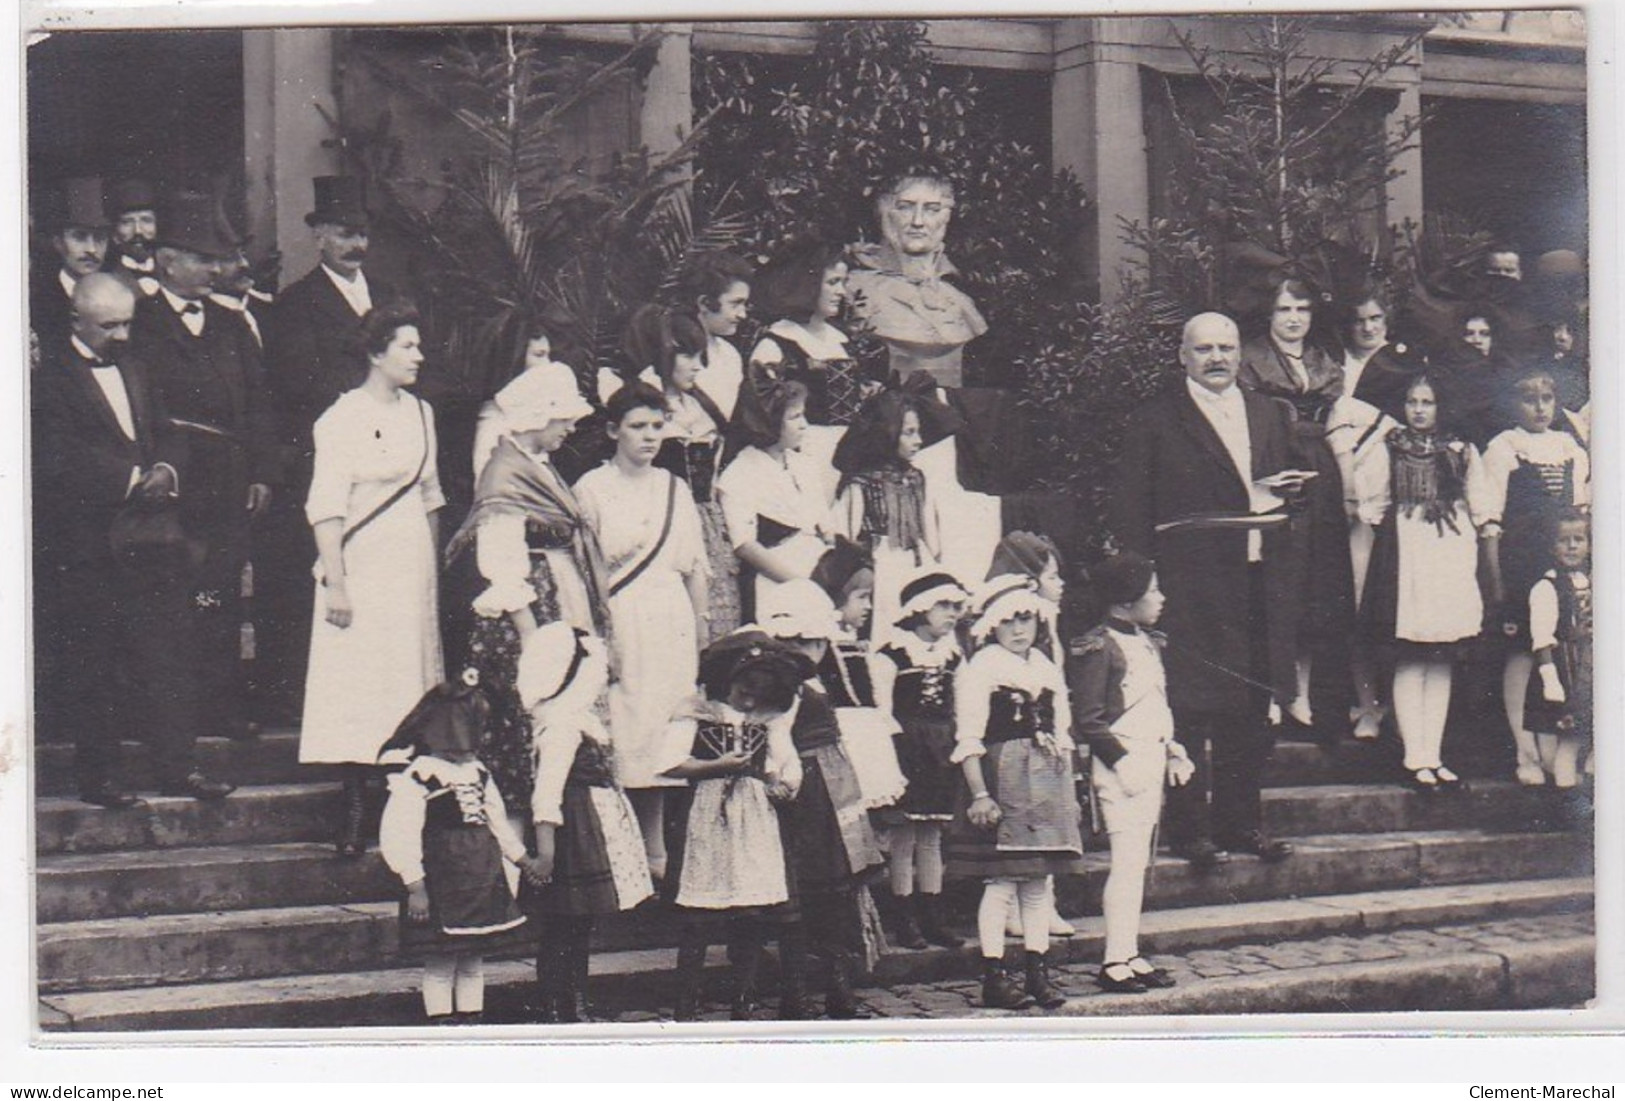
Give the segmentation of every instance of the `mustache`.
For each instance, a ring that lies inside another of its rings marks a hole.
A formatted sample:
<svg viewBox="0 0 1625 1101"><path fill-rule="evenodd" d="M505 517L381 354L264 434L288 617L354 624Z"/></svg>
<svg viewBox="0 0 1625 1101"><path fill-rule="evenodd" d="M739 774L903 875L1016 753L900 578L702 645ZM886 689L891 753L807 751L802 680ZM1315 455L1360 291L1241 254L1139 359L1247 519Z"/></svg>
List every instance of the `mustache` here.
<svg viewBox="0 0 1625 1101"><path fill-rule="evenodd" d="M356 261L365 260L367 253L367 248L358 247L348 250L341 255L341 259L349 261L352 260Z"/></svg>

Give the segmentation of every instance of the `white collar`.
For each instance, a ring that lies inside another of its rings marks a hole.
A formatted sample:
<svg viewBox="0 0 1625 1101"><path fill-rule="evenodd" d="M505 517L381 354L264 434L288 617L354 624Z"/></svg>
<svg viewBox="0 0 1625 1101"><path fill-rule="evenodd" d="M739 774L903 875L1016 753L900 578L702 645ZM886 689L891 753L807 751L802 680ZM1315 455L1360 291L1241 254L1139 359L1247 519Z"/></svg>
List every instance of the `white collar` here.
<svg viewBox="0 0 1625 1101"><path fill-rule="evenodd" d="M770 333L790 339L810 355L819 350L839 349L838 354L843 354L848 338L843 332L831 325L826 325L825 330L819 334L810 333L801 323L785 318L774 322L769 328Z"/></svg>
<svg viewBox="0 0 1625 1101"><path fill-rule="evenodd" d="M1223 391L1215 392L1208 388L1187 377L1185 381L1188 389L1193 398L1200 402L1205 402L1211 405L1217 405L1223 403L1233 403L1241 400L1241 388L1239 383L1233 383Z"/></svg>
<svg viewBox="0 0 1625 1101"><path fill-rule="evenodd" d="M95 361L101 358L86 345L82 341L77 335L70 334L70 341L71 345L78 354L86 360Z"/></svg>
<svg viewBox="0 0 1625 1101"><path fill-rule="evenodd" d="M347 279L323 262L319 265L334 285L347 295L352 294L367 287L364 270L358 269L353 279Z"/></svg>
<svg viewBox="0 0 1625 1101"><path fill-rule="evenodd" d="M203 300L190 300L179 297L170 291L168 287L160 284L160 291L177 315L183 314L188 306L195 304L202 308Z"/></svg>
<svg viewBox="0 0 1625 1101"><path fill-rule="evenodd" d="M138 261L126 254L121 254L121 262L123 266L134 271L150 275L155 271L155 260L150 257L143 263Z"/></svg>
<svg viewBox="0 0 1625 1101"><path fill-rule="evenodd" d="M65 268L58 268L58 274L59 284L67 295L71 298L76 288L77 280Z"/></svg>

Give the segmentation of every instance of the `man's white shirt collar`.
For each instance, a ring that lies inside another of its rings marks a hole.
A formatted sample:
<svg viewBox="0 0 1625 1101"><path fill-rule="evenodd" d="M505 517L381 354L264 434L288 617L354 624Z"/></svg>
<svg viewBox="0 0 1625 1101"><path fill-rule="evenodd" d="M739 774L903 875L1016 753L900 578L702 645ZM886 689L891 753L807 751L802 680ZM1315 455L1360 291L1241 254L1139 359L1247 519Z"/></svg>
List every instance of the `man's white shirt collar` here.
<svg viewBox="0 0 1625 1101"><path fill-rule="evenodd" d="M1193 397L1200 401L1204 401L1212 405L1218 405L1227 403L1232 404L1240 402L1242 393L1240 385L1234 382L1222 391L1216 392L1187 377L1186 382L1188 388Z"/></svg>
<svg viewBox="0 0 1625 1101"><path fill-rule="evenodd" d="M67 295L71 298L76 288L77 280L65 269L59 267L58 272L59 284Z"/></svg>

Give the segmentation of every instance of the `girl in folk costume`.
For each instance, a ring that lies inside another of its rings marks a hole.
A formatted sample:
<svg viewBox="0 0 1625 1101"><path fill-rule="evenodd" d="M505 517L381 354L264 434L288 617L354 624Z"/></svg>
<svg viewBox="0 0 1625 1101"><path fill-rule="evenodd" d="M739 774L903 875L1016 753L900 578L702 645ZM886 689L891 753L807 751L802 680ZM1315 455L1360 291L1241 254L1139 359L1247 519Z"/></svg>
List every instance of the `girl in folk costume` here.
<svg viewBox="0 0 1625 1101"><path fill-rule="evenodd" d="M863 878L884 861L867 814L857 775L843 746L834 706L814 674L801 686L790 735L802 762L803 778L797 797L780 808L792 895L823 962L826 979L825 1015L836 1020L864 1016L850 985L864 953L862 922L857 896ZM789 582L775 590L760 620L764 631L797 649L816 666L827 656L830 640L839 630L834 604L815 582L807 580ZM781 956L804 952L804 946L788 936L781 938ZM793 974L805 970L799 958L786 969Z"/></svg>
<svg viewBox="0 0 1625 1101"><path fill-rule="evenodd" d="M839 535L834 545L821 559L811 578L828 596L837 611L837 629L818 666L818 677L835 711L843 745L855 771L866 809L876 809L896 802L908 783L900 768L892 739L901 731L892 713L878 707L872 663L877 659L867 638L873 605L874 573L867 550Z"/></svg>
<svg viewBox="0 0 1625 1101"><path fill-rule="evenodd" d="M401 947L425 954L422 996L431 1023L478 1023L484 1007L484 950L494 936L523 924L504 861L519 867L529 881L540 882L546 875L509 822L502 798L488 770L476 757L487 705L477 686L478 676L471 669L460 683L446 683L431 690L405 718L381 751L390 758L407 760L406 768L393 774L379 834L384 861L406 886L408 896L402 904Z"/></svg>
<svg viewBox="0 0 1625 1101"><path fill-rule="evenodd" d="M1063 657L1058 620L1065 589L1059 550L1048 536L1025 531L1013 531L1004 536L996 547L986 580L990 581L1001 576L1028 576L1033 580L1040 605L1035 648L1059 666ZM1075 928L1055 911L1050 917L1050 936L1069 937L1075 935ZM1007 934L1018 937L1023 935L1019 906L1013 903L1007 923ZM974 642L966 637L962 629L961 640L967 651L974 653ZM1076 778L1081 782L1084 773L1075 770Z"/></svg>
<svg viewBox="0 0 1625 1101"><path fill-rule="evenodd" d="M678 703L691 693L698 669L698 643L707 608L706 559L700 520L687 486L676 475L653 465L665 433L666 407L660 392L640 382L621 388L606 405L607 431L616 444L614 457L576 482L575 491L585 523L596 536L604 558L617 678L608 697L610 725L615 737L617 777L638 810L653 875L665 875L662 811L665 789L683 786L657 768L665 726Z"/></svg>
<svg viewBox="0 0 1625 1101"><path fill-rule="evenodd" d="M960 795L952 757L955 745L954 684L964 658L954 633L969 594L951 575L931 571L909 582L902 589L896 638L881 648L871 666L878 708L893 715L902 728L893 744L908 785L899 801L877 812L877 822L884 826L889 859L891 895L879 899L892 941L905 948L918 949L932 943L954 948L963 942L945 928L940 910L944 876L941 836L956 810Z"/></svg>
<svg viewBox="0 0 1625 1101"><path fill-rule="evenodd" d="M711 645L701 656L699 682L703 694L680 706L666 732L664 772L691 785L675 799L667 818L669 859L666 890L680 913L675 1020L692 1020L697 1015L699 986L711 927L719 917L727 920L730 955L737 969L733 1019L751 1018L762 943L771 928L789 929L787 964L796 965L799 940L776 804L794 799L802 780L802 766L790 733L800 684L812 673L812 663L797 651L755 628L746 628ZM797 995L802 976L787 974L784 982L791 995L780 1008L794 1018L805 1011Z"/></svg>
<svg viewBox="0 0 1625 1101"><path fill-rule="evenodd" d="M723 472L717 486L730 540L739 563L741 614L746 621L753 619L759 596L781 582L808 577L829 544L825 535L829 501L824 493L822 476L801 450L807 430L807 389L803 384L755 372L748 377L729 430L742 450Z"/></svg>
<svg viewBox="0 0 1625 1101"><path fill-rule="evenodd" d="M539 628L525 639L515 686L534 728L535 784L530 806L536 841L536 870L541 882L525 901L538 930L538 1005L543 1023L574 1023L590 1019L587 995L590 941L594 918L630 910L653 893L644 847L634 812L613 774L610 738L597 712L608 681L608 657L603 642L559 620Z"/></svg>
<svg viewBox="0 0 1625 1101"><path fill-rule="evenodd" d="M532 730L513 683L524 637L546 623L561 621L603 638L610 630L602 560L594 533L584 521L577 500L548 457L564 443L578 420L592 411L568 366L547 360L526 370L495 395L502 431L479 476L473 509L446 549L450 561L473 545L479 571L489 585L473 602L475 621L469 646L469 662L478 670L493 705L479 753L512 806L529 805L533 783Z"/></svg>
<svg viewBox="0 0 1625 1101"><path fill-rule="evenodd" d="M732 340L746 318L751 294L752 270L750 264L738 256L720 250L700 254L678 276L675 298L685 307L691 306L706 335L704 368L699 374L698 385L714 400L726 423L732 415L744 377L742 356Z"/></svg>
<svg viewBox="0 0 1625 1101"><path fill-rule="evenodd" d="M1503 699L1508 722L1514 733L1518 756L1517 779L1525 785L1538 785L1547 782L1536 741L1523 723L1528 685L1536 661L1529 645L1529 590L1553 564L1550 533L1556 518L1564 509L1589 505L1589 459L1586 451L1572 435L1552 427L1558 410L1555 386L1548 371L1536 367L1521 373L1513 389L1517 426L1497 435L1484 450L1484 465L1490 491L1485 529L1491 561L1491 595L1502 612L1502 628L1510 647L1503 673Z"/></svg>
<svg viewBox="0 0 1625 1101"><path fill-rule="evenodd" d="M1140 956L1138 941L1146 874L1153 855L1165 784L1183 785L1194 775L1194 765L1176 740L1161 655L1162 637L1151 632L1165 603L1150 560L1127 552L1108 559L1092 571L1092 582L1107 611L1105 621L1070 644L1066 676L1072 690L1076 737L1092 749L1093 781L1111 845L1111 866L1101 900L1106 928L1103 965L1096 982L1108 992L1138 993L1175 984L1169 974Z"/></svg>
<svg viewBox="0 0 1625 1101"><path fill-rule="evenodd" d="M750 353L746 374L746 386L759 385L761 377L768 376L800 382L808 389L806 441L803 448L820 478L819 488L827 501L833 495L835 482L834 451L845 427L853 423L866 392L880 381L866 378L847 347L847 336L831 323L839 314L846 297L847 264L843 247L811 241L790 247L759 273L756 285L763 315L773 319Z"/></svg>
<svg viewBox="0 0 1625 1101"><path fill-rule="evenodd" d="M1474 446L1441 428L1441 409L1432 375L1424 374L1411 381L1404 398L1405 426L1389 432L1367 474L1377 485L1359 492L1373 502L1369 513L1378 524L1361 611L1363 631L1374 647L1394 650L1393 705L1411 784L1433 793L1458 784L1460 778L1442 762L1442 744L1452 689L1452 651L1481 634L1484 612L1478 581L1480 530L1486 526L1488 502L1483 465Z"/></svg>
<svg viewBox="0 0 1625 1101"><path fill-rule="evenodd" d="M724 461L725 414L699 382L707 353L707 333L693 317L656 306L645 306L632 317L626 340L627 352L634 362L651 364L638 378L664 395L666 431L654 463L683 479L699 514L708 569L707 614L699 640L701 647L739 627L738 561L729 540L716 486Z"/></svg>
<svg viewBox="0 0 1625 1101"><path fill-rule="evenodd" d="M978 600L972 634L982 645L955 679L956 742L951 761L961 767L970 795L948 836L947 874L985 884L977 921L984 962L982 1001L988 1007L1019 1008L1034 1002L1053 1009L1066 1000L1048 978L1049 917L1053 907L1050 876L1082 870L1080 812L1074 785L1070 705L1061 671L1034 647L1040 604L1030 578L1006 576L988 582ZM1025 984L1017 985L1005 973L1002 962L1005 922L1013 895L1020 901L1026 953Z"/></svg>
<svg viewBox="0 0 1625 1101"><path fill-rule="evenodd" d="M922 449L956 432L961 418L937 398L930 377L922 374L902 389L887 389L867 399L834 450L834 465L841 473L835 510L837 530L869 549L874 559L877 598L875 614L876 642L887 642L896 616L896 598L904 583L926 566L934 566L941 561L943 530L937 502L924 474L913 462Z"/></svg>
<svg viewBox="0 0 1625 1101"><path fill-rule="evenodd" d="M1577 829L1587 822L1589 803L1580 786L1580 755L1592 738L1593 727L1593 668L1592 664L1593 598L1588 570L1589 522L1577 508L1559 512L1550 528L1553 564L1531 588L1529 598L1530 643L1536 660L1525 713L1525 726L1535 734L1543 769L1552 776L1560 820Z"/></svg>

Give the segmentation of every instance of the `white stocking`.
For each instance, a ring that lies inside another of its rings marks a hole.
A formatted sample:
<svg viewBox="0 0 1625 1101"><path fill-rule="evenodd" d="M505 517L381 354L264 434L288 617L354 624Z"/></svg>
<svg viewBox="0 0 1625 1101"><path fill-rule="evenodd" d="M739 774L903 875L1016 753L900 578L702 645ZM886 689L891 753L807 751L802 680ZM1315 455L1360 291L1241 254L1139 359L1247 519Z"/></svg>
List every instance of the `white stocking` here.
<svg viewBox="0 0 1625 1101"><path fill-rule="evenodd" d="M944 881L944 871L942 849L943 826L938 823L920 823L915 826L917 885L919 893L935 895L942 893Z"/></svg>
<svg viewBox="0 0 1625 1101"><path fill-rule="evenodd" d="M916 826L912 822L891 826L888 831L889 843L889 868L891 889L894 896L904 899L914 893L915 883Z"/></svg>
<svg viewBox="0 0 1625 1101"><path fill-rule="evenodd" d="M1018 884L1013 880L998 879L988 881L985 885L978 912L978 933L983 957L989 959L1003 959L1006 915L1012 902L1018 896ZM1047 923L1045 933L1047 939Z"/></svg>
<svg viewBox="0 0 1625 1101"><path fill-rule="evenodd" d="M1437 762L1428 761L1426 748L1427 708L1426 703L1427 663L1416 661L1402 661L1396 666L1393 682L1392 697L1395 717L1404 748L1403 767L1409 771L1435 767Z"/></svg>
<svg viewBox="0 0 1625 1101"><path fill-rule="evenodd" d="M451 954L440 955L430 955L425 961L422 982L422 993L426 1015L431 1018L445 1016L453 1013L453 991L454 979L457 969L457 958Z"/></svg>
<svg viewBox="0 0 1625 1101"><path fill-rule="evenodd" d="M639 823L651 875L657 878L664 878L668 859L664 836L664 807L665 793L662 788L632 790L627 793Z"/></svg>
<svg viewBox="0 0 1625 1101"><path fill-rule="evenodd" d="M1515 652L1508 655L1504 669L1502 690L1506 719L1513 733L1519 768L1540 764L1540 755L1533 736L1524 726L1524 710L1529 680L1534 664L1534 656L1529 653Z"/></svg>
<svg viewBox="0 0 1625 1101"><path fill-rule="evenodd" d="M1453 668L1449 662L1431 662L1425 666L1424 699L1424 748L1426 757L1431 763L1422 767L1442 767L1442 743L1446 728L1452 691Z"/></svg>
<svg viewBox="0 0 1625 1101"><path fill-rule="evenodd" d="M1573 735L1560 734L1557 738L1552 770L1554 782L1557 787L1568 789L1576 787L1579 783L1581 738Z"/></svg>
<svg viewBox="0 0 1625 1101"><path fill-rule="evenodd" d="M461 1013L483 1013L485 982L484 959L479 955L463 955L457 957L454 987L454 999L456 1010Z"/></svg>
<svg viewBox="0 0 1625 1101"><path fill-rule="evenodd" d="M1035 879L1022 880L1017 885L1017 892L1023 923L1023 939L1025 951L1043 954L1047 952L1050 939L1049 928L1053 902L1047 876Z"/></svg>

